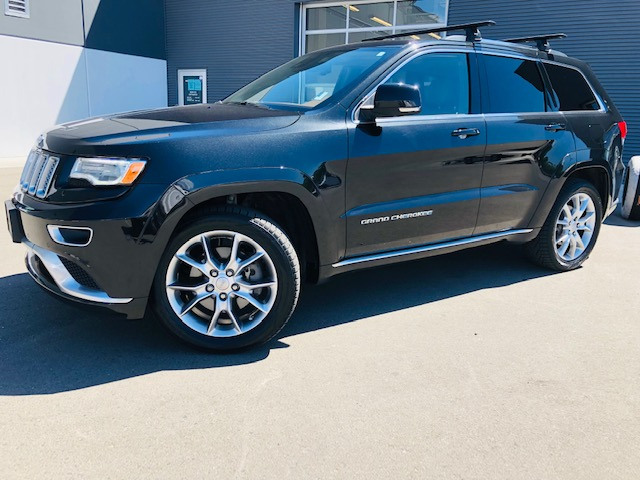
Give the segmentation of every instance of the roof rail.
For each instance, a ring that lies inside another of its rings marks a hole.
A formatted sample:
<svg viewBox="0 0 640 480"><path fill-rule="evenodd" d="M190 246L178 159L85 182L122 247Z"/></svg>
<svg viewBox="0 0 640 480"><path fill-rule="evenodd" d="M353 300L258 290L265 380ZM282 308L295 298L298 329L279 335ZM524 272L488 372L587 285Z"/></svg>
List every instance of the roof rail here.
<svg viewBox="0 0 640 480"><path fill-rule="evenodd" d="M568 36L563 33L556 33L552 34L548 34L525 37L521 37L508 39L504 40L505 42L516 43L526 43L535 42L539 50L545 52L549 52L550 48L549 40L566 38Z"/></svg>
<svg viewBox="0 0 640 480"><path fill-rule="evenodd" d="M474 42L482 39L479 29L481 27L488 26L492 26L497 23L491 20L486 21L478 22L446 26L437 28L411 31L381 36L363 40L364 41L373 41L391 39L423 34L430 34L458 30L465 30L466 36L466 40L469 42Z"/></svg>

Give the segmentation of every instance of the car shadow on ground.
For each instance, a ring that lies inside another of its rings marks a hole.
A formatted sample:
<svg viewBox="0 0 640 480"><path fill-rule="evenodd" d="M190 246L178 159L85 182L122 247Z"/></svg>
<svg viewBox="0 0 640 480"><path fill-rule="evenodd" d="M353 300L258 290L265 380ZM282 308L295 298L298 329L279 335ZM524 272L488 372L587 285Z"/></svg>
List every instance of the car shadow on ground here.
<svg viewBox="0 0 640 480"><path fill-rule="evenodd" d="M150 314L143 321L127 321L107 312L88 312L73 305L68 305L46 294L24 273L0 279L0 395L49 394L79 389L164 370L213 368L252 363L265 359L272 348L285 348L287 338L393 311L430 303L484 289L508 285L548 275L552 272L531 265L523 258L519 246L496 244L448 255L345 274L321 285L308 287L304 290L297 310L285 329L269 344L235 354L217 355L191 349L171 337Z"/></svg>

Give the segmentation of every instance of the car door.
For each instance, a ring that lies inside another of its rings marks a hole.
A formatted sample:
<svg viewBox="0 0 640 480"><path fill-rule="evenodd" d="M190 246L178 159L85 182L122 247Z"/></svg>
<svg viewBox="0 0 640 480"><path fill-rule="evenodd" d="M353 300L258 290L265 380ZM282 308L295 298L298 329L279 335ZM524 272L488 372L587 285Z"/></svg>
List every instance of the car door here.
<svg viewBox="0 0 640 480"><path fill-rule="evenodd" d="M543 71L538 60L485 53L478 55L482 78L483 106L487 131L487 144L482 184L480 207L475 235L491 232L525 228L539 204L547 186L562 164L574 161L575 142L569 125L563 113L554 110Z"/></svg>
<svg viewBox="0 0 640 480"><path fill-rule="evenodd" d="M437 242L471 235L476 224L485 145L485 123L479 111L479 91L477 63L473 52L458 51L454 52L420 52L400 66L382 83L403 83L417 86L421 93L423 110L417 115L378 119L376 126L352 124L349 129L349 157L347 169L346 195L347 257Z"/></svg>

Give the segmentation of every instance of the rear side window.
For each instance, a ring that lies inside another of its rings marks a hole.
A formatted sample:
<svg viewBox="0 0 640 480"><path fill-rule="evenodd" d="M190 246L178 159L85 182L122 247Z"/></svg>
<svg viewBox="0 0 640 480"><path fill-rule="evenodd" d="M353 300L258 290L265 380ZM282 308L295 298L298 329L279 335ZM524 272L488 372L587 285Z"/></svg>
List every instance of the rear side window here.
<svg viewBox="0 0 640 480"><path fill-rule="evenodd" d="M391 76L385 83L395 84L402 83L418 87L420 91L422 104L421 115L465 114L469 113L470 92L469 81L469 73L467 55L462 53L433 53L420 56L410 61Z"/></svg>
<svg viewBox="0 0 640 480"><path fill-rule="evenodd" d="M544 64L552 85L558 97L560 104L560 111L598 110L600 107L591 89L581 73L573 69L553 64Z"/></svg>
<svg viewBox="0 0 640 480"><path fill-rule="evenodd" d="M545 106L544 85L537 64L533 61L504 57L485 55L484 60L487 72L488 83L489 105L485 109L485 113L510 113L545 112Z"/></svg>

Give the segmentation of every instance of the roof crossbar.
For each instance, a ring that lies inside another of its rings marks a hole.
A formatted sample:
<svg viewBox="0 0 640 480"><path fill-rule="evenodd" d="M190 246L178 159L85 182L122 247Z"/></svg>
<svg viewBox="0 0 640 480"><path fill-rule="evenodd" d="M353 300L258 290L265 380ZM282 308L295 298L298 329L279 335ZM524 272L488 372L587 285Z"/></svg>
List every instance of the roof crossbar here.
<svg viewBox="0 0 640 480"><path fill-rule="evenodd" d="M549 39L550 40L566 38L568 36L563 33L555 33L553 34L548 34L525 37L521 37L508 39L504 40L505 42L516 43L530 43L535 42L539 50L547 53L550 49Z"/></svg>
<svg viewBox="0 0 640 480"><path fill-rule="evenodd" d="M381 36L363 40L364 41L374 41L405 37L414 35L429 34L459 30L464 30L466 34L466 40L469 42L474 42L482 39L479 29L481 27L488 26L492 26L497 23L491 20L486 21L478 22L446 26L437 28L411 31Z"/></svg>

